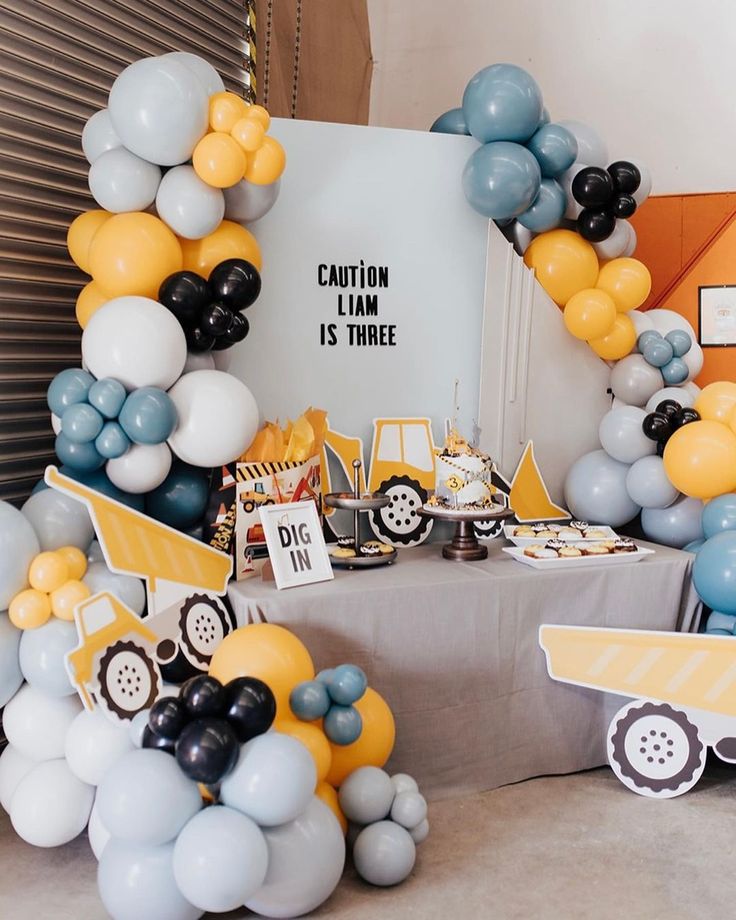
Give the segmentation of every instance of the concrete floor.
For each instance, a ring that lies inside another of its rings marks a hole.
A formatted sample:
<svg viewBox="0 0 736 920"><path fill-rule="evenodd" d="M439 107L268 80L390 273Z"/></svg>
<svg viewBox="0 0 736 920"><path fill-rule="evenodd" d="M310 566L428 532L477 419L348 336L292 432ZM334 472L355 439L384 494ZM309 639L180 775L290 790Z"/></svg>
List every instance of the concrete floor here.
<svg viewBox="0 0 736 920"><path fill-rule="evenodd" d="M349 870L332 898L311 916L344 920L424 920L447 917L505 920L719 920L734 916L736 897L733 857L736 820L736 771L717 763L710 766L696 788L678 799L666 801L646 800L627 791L607 768L571 776L536 779L471 798L434 803L430 807L431 834L419 850L418 864L409 880L395 889L379 890L365 885ZM84 836L60 850L46 851L27 846L15 836L6 815L0 824L0 919L7 920L103 920L105 913L96 895L95 862ZM251 915L244 911L227 915L228 920Z"/></svg>

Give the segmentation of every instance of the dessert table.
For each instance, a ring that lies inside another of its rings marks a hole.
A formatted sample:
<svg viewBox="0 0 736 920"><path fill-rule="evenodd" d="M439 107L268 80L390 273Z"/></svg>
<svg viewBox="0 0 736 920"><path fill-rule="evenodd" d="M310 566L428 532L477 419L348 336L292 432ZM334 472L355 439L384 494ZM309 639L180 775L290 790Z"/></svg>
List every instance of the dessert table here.
<svg viewBox="0 0 736 920"><path fill-rule="evenodd" d="M490 542L488 560L467 563L442 560L439 543L400 551L397 564L375 571L335 571L335 580L278 592L273 582L255 579L230 584L229 596L240 625L263 621L287 626L307 644L318 669L349 661L365 669L371 685L388 700L396 717L397 741L388 769L412 773L428 797L436 799L482 791L535 776L579 771L606 763L605 734L611 716L623 703L622 698L554 682L548 676L537 636L540 623L688 631L697 629L701 605L691 585L692 555L639 541L657 552L631 564L536 571L518 563L501 551L503 539Z"/></svg>

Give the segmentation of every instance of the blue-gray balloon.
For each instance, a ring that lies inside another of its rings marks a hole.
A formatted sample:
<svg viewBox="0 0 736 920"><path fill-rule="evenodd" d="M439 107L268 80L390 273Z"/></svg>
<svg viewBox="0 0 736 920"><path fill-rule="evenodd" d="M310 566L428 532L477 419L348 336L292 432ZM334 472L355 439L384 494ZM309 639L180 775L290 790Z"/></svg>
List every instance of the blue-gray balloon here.
<svg viewBox="0 0 736 920"><path fill-rule="evenodd" d="M357 872L366 881L374 885L384 887L396 885L405 880L413 869L416 857L416 847L414 841L408 831L393 821L379 821L363 829L356 839L353 849L353 861Z"/></svg>
<svg viewBox="0 0 736 920"><path fill-rule="evenodd" d="M563 173L572 166L577 156L578 146L576 138L568 129L561 125L546 123L538 128L528 142L527 147L538 160L543 177L555 178Z"/></svg>
<svg viewBox="0 0 736 920"><path fill-rule="evenodd" d="M116 419L127 397L127 392L122 384L114 378L103 378L94 382L90 387L87 398L89 403L101 413L106 419Z"/></svg>
<svg viewBox="0 0 736 920"><path fill-rule="evenodd" d="M22 631L17 629L10 621L6 612L0 612L0 708L4 706L14 695L18 690L23 682L23 677L19 663L19 648L22 635Z"/></svg>
<svg viewBox="0 0 736 920"><path fill-rule="evenodd" d="M612 458L603 450L596 450L581 456L568 471L564 489L567 506L575 518L601 524L617 527L629 522L639 513L639 507L630 497L626 488L626 477L629 466Z"/></svg>
<svg viewBox="0 0 736 920"><path fill-rule="evenodd" d="M0 610L5 610L14 596L28 586L28 569L32 560L41 548L39 538L31 520L8 502L0 501Z"/></svg>
<svg viewBox="0 0 736 920"><path fill-rule="evenodd" d="M361 715L353 705L345 706L333 704L325 716L323 722L323 729L326 735L331 742L338 745L348 745L357 741L361 734L363 725Z"/></svg>
<svg viewBox="0 0 736 920"><path fill-rule="evenodd" d="M132 443L118 422L108 421L103 426L99 434L95 440L95 448L105 459L114 459L124 455L131 446Z"/></svg>
<svg viewBox="0 0 736 920"><path fill-rule="evenodd" d="M311 680L300 683L291 691L289 701L291 710L298 719L305 721L312 721L324 717L330 708L332 702L326 686L323 682L316 680Z"/></svg>
<svg viewBox="0 0 736 920"><path fill-rule="evenodd" d="M464 116L462 107L458 107L449 110L440 115L433 123L429 132L459 135L470 135Z"/></svg>
<svg viewBox="0 0 736 920"><path fill-rule="evenodd" d="M167 440L177 426L177 411L171 398L165 391L152 385L135 389L126 399L119 416L119 423L129 438L136 444L160 444Z"/></svg>
<svg viewBox="0 0 736 920"><path fill-rule="evenodd" d="M302 814L294 820L280 826L263 829L269 852L268 869L264 883L256 894L246 902L246 907L258 914L271 918L289 918L301 916L315 909L331 895L341 878L345 859L345 841L339 823L330 808L314 796Z"/></svg>
<svg viewBox="0 0 736 920"><path fill-rule="evenodd" d="M79 641L75 624L52 617L45 625L24 631L19 647L19 663L24 679L36 689L50 696L57 697L70 696L76 693L65 667L65 655L77 646Z"/></svg>
<svg viewBox="0 0 736 920"><path fill-rule="evenodd" d="M661 368L662 377L667 385L672 386L685 382L689 374L689 368L683 359L678 357L673 357L666 365Z"/></svg>
<svg viewBox="0 0 736 920"><path fill-rule="evenodd" d="M703 539L702 517L703 503L700 499L682 496L667 508L660 509L648 508L643 509L641 519L642 529L647 537L654 542L678 548L682 548L693 541Z"/></svg>
<svg viewBox="0 0 736 920"><path fill-rule="evenodd" d="M655 455L649 455L637 460L631 466L626 477L626 487L631 499L643 508L655 508L662 509L668 507L677 499L679 492L672 484L666 474L662 458Z"/></svg>
<svg viewBox="0 0 736 920"><path fill-rule="evenodd" d="M341 808L347 819L358 824L365 825L384 819L388 816L397 793L393 782L386 772L374 766L364 766L353 771L343 782L338 793Z"/></svg>
<svg viewBox="0 0 736 920"><path fill-rule="evenodd" d="M708 617L706 624L706 632L711 633L716 632L729 635L733 635L736 628L736 616L716 611L712 611Z"/></svg>
<svg viewBox="0 0 736 920"><path fill-rule="evenodd" d="M530 207L516 218L518 223L527 229L536 233L541 233L559 226L566 208L566 196L558 182L550 178L542 178L539 191Z"/></svg>
<svg viewBox="0 0 736 920"><path fill-rule="evenodd" d="M107 591L116 597L137 614L141 615L145 607L146 595L144 584L140 579L130 575L111 573L103 559L90 564L82 580L89 587L92 594Z"/></svg>
<svg viewBox="0 0 736 920"><path fill-rule="evenodd" d="M542 93L534 78L526 71L513 64L500 63L486 67L473 76L465 88L462 103L463 112L469 132L483 144L494 141L511 141L525 143L533 134L539 125L543 110Z"/></svg>
<svg viewBox="0 0 736 920"><path fill-rule="evenodd" d="M20 509L32 526L38 538L41 551L55 550L63 546L75 546L86 552L94 536L94 531L89 514L84 504L50 487L31 496Z"/></svg>
<svg viewBox="0 0 736 920"><path fill-rule="evenodd" d="M679 330L675 329L667 333L664 337L671 345L675 357L682 357L689 352L692 346L692 337L684 330Z"/></svg>
<svg viewBox="0 0 736 920"><path fill-rule="evenodd" d="M523 145L507 142L496 142L482 145L469 158L463 172L462 182L465 195L472 207L484 216L495 219L504 219L516 217L528 209L538 194L541 182L541 172L536 159Z"/></svg>
<svg viewBox="0 0 736 920"><path fill-rule="evenodd" d="M335 668L329 684L329 694L334 702L344 706L348 706L357 702L364 694L368 685L367 677L364 671L356 665L348 664L342 664Z"/></svg>
<svg viewBox="0 0 736 920"><path fill-rule="evenodd" d="M97 877L99 894L108 913L116 920L198 920L203 911L189 903L180 892L175 879L173 869L174 844L148 845L134 844L118 839L113 836L105 846L100 858Z"/></svg>
<svg viewBox="0 0 736 920"><path fill-rule="evenodd" d="M80 368L67 368L53 378L47 390L47 404L52 413L61 417L66 408L77 403L86 402L89 390L96 380L91 374Z"/></svg>
<svg viewBox="0 0 736 920"><path fill-rule="evenodd" d="M57 435L54 448L57 456L61 464L81 472L92 472L101 468L105 461L91 442L75 442L68 438L62 431Z"/></svg>
<svg viewBox="0 0 736 920"><path fill-rule="evenodd" d="M103 424L103 418L97 410L87 403L79 403L66 408L61 418L61 430L68 439L76 443L86 443L94 440L102 430Z"/></svg>
<svg viewBox="0 0 736 920"><path fill-rule="evenodd" d="M646 341L640 348L641 353L647 362L654 367L662 368L671 361L674 355L673 349L670 343L660 336ZM647 335L645 331L640 338Z"/></svg>

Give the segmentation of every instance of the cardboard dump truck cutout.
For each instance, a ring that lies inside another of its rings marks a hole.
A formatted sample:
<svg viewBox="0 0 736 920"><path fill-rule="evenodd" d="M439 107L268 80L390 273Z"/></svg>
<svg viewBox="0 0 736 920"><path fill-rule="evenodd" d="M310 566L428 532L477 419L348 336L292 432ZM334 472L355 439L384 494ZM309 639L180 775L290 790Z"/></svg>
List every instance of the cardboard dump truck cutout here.
<svg viewBox="0 0 736 920"><path fill-rule="evenodd" d="M732 637L648 631L545 625L540 626L539 642L546 655L548 673L554 680L634 698L615 713L607 732L607 751L609 762L618 779L630 790L647 797L669 798L685 793L697 783L703 771L709 746L723 762L736 763L736 640Z"/></svg>
<svg viewBox="0 0 736 920"><path fill-rule="evenodd" d="M153 703L162 685L161 667L182 654L196 669L206 671L215 648L237 626L223 599L232 569L232 558L209 546L120 503L60 473L51 465L44 476L48 485L86 504L108 566L115 573L134 575L146 580L148 615L142 619L109 592L101 592L80 603L74 613L80 644L66 656L68 673L87 710L98 704L113 718L127 720Z"/></svg>

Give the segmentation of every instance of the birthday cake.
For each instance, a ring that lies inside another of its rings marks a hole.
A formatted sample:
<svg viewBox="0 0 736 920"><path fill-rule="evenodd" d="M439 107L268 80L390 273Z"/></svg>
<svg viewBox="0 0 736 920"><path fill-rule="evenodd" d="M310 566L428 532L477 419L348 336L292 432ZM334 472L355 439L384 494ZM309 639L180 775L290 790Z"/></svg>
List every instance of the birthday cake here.
<svg viewBox="0 0 736 920"><path fill-rule="evenodd" d="M491 480L495 464L489 455L470 445L453 427L449 430L442 448L436 450L435 477L435 493L429 504L441 507L463 510L486 510L497 504L492 500L497 491Z"/></svg>

